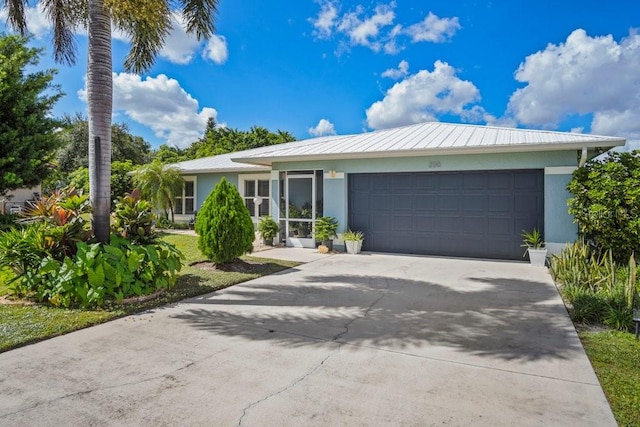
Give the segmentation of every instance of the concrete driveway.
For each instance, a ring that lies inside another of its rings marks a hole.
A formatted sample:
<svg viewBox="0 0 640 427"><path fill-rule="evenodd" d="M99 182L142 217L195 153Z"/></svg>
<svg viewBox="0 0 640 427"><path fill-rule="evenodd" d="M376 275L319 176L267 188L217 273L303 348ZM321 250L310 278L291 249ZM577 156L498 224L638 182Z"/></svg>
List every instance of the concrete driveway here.
<svg viewBox="0 0 640 427"><path fill-rule="evenodd" d="M327 256L294 269L172 306L115 321L0 355L0 426L58 425L222 425L274 426L341 425L502 425L613 426L616 422L548 273L523 263L367 254Z"/></svg>

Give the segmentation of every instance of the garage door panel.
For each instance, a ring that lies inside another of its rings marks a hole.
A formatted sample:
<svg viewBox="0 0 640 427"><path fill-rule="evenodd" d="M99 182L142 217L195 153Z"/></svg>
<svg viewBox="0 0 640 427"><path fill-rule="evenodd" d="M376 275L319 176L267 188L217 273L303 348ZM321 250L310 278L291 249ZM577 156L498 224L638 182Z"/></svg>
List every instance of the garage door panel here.
<svg viewBox="0 0 640 427"><path fill-rule="evenodd" d="M384 210L390 209L390 205L389 201L388 194L372 194L370 197L370 207L373 211Z"/></svg>
<svg viewBox="0 0 640 427"><path fill-rule="evenodd" d="M491 172L487 177L487 189L494 190L511 190L513 186L513 181L510 174L506 172Z"/></svg>
<svg viewBox="0 0 640 427"><path fill-rule="evenodd" d="M487 218L488 226L488 234L495 235L512 235L514 231L514 222L512 218Z"/></svg>
<svg viewBox="0 0 640 427"><path fill-rule="evenodd" d="M458 218L448 217L441 217L437 219L438 229L438 233L452 233L456 234L459 233L459 228L460 224Z"/></svg>
<svg viewBox="0 0 640 427"><path fill-rule="evenodd" d="M433 211L437 209L436 202L436 194L430 194L428 195L419 195L414 198L414 206L415 210L420 211Z"/></svg>
<svg viewBox="0 0 640 427"><path fill-rule="evenodd" d="M462 183L462 176L455 174L447 174L443 175L439 175L439 191L446 190L457 189L461 187Z"/></svg>
<svg viewBox="0 0 640 427"><path fill-rule="evenodd" d="M538 186L538 178L537 174L533 173L522 173L514 176L514 188L517 190L535 190Z"/></svg>
<svg viewBox="0 0 640 427"><path fill-rule="evenodd" d="M413 228L413 219L412 215L404 215L406 216L395 215L391 222L394 230L399 233L404 232L412 232Z"/></svg>
<svg viewBox="0 0 640 427"><path fill-rule="evenodd" d="M424 174L422 175L415 175L414 181L416 190L420 191L420 190L429 192L438 191L438 179L436 175L432 174Z"/></svg>
<svg viewBox="0 0 640 427"><path fill-rule="evenodd" d="M466 190L479 190L483 189L486 184L484 178L485 178L484 174L480 173L466 173L463 177L463 188Z"/></svg>
<svg viewBox="0 0 640 427"><path fill-rule="evenodd" d="M413 195L409 194L404 195L397 193L391 197L392 202L391 208L396 211L408 210L412 210L413 206ZM389 199L387 197L387 204L389 203Z"/></svg>
<svg viewBox="0 0 640 427"><path fill-rule="evenodd" d="M455 195L438 195L436 201L437 199L437 210L444 213L459 212L460 208L461 201L459 197Z"/></svg>
<svg viewBox="0 0 640 427"><path fill-rule="evenodd" d="M386 174L377 175L369 176L368 179L370 187L374 192L379 191L383 191L387 190L388 191L391 187L392 177Z"/></svg>
<svg viewBox="0 0 640 427"><path fill-rule="evenodd" d="M516 213L529 212L535 212L535 208L540 202L540 197L536 194L520 194L515 197L515 209Z"/></svg>
<svg viewBox="0 0 640 427"><path fill-rule="evenodd" d="M461 227L463 232L471 234L483 235L487 234L487 219L483 217L466 217L461 220Z"/></svg>
<svg viewBox="0 0 640 427"><path fill-rule="evenodd" d="M486 203L485 205L486 197L479 195L474 194L470 195L465 194L462 200L462 209L465 214L469 213L473 213L484 212L486 208Z"/></svg>
<svg viewBox="0 0 640 427"><path fill-rule="evenodd" d="M544 201L544 176L542 170L507 170L501 171L391 173L349 174L349 228L365 232L364 249L373 251L507 259L522 259L521 230L535 227L543 231Z"/></svg>
<svg viewBox="0 0 640 427"><path fill-rule="evenodd" d="M404 190L410 193L413 193L415 186L413 177L410 175L393 175L391 184L394 191L398 192L402 192Z"/></svg>
<svg viewBox="0 0 640 427"><path fill-rule="evenodd" d="M433 216L427 215L417 215L412 217L412 222L413 226L412 229L419 233L434 233L438 231L437 223L437 219Z"/></svg>

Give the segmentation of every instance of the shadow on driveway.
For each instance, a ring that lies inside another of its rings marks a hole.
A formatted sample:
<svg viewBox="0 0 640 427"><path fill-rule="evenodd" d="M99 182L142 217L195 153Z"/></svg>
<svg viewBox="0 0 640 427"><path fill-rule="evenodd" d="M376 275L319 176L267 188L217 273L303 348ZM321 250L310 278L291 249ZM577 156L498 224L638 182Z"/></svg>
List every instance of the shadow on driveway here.
<svg viewBox="0 0 640 427"><path fill-rule="evenodd" d="M453 286L425 281L382 276L367 276L343 274L313 275L303 274L292 281L292 274L282 273L186 302L194 306L174 316L202 330L225 336L241 337L251 340L270 340L287 346L331 345L335 342L402 352L408 348L413 352L441 346L476 356L489 356L503 360L565 359L581 348L555 287L551 283L507 277L467 277L462 285L458 282Z"/></svg>

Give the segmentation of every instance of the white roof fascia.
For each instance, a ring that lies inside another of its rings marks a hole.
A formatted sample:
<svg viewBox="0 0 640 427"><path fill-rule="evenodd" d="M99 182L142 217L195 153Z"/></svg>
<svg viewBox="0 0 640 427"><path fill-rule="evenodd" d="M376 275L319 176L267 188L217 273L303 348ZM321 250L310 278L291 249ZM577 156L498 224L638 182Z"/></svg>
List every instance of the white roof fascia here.
<svg viewBox="0 0 640 427"><path fill-rule="evenodd" d="M436 148L412 150L381 151L367 152L335 153L304 155L276 156L258 155L254 157L240 157L230 159L235 162L252 164L264 166L270 166L275 162L312 161L343 159L355 159L401 157L419 157L459 154L472 154L495 153L551 151L581 150L585 147L592 148L609 148L625 145L626 139L608 139L606 140L564 143L549 143L543 144L537 143L525 144L482 146Z"/></svg>

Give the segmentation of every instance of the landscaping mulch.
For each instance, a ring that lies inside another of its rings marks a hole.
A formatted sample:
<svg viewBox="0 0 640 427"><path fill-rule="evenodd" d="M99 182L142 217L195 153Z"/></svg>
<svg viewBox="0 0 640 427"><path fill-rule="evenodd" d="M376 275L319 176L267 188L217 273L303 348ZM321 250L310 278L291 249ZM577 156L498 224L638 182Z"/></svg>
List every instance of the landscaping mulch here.
<svg viewBox="0 0 640 427"><path fill-rule="evenodd" d="M239 259L236 259L229 264L219 265L210 261L202 261L191 263L190 266L199 269L207 271L217 271L232 272L250 274L263 272L268 268L268 264L266 263L254 261L247 261Z"/></svg>

